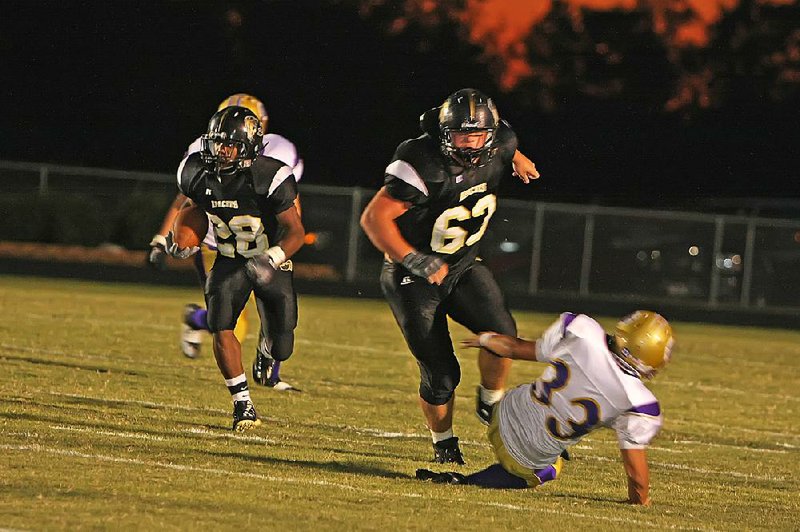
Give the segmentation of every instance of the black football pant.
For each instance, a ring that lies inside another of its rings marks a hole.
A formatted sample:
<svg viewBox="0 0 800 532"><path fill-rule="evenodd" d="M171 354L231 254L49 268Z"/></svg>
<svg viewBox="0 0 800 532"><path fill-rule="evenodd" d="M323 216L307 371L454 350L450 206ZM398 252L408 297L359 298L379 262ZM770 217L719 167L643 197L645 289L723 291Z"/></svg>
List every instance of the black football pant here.
<svg viewBox="0 0 800 532"><path fill-rule="evenodd" d="M381 281L383 292L411 351L419 364L421 380L419 391L421 397L427 402L434 405L447 404L460 380L460 367L454 351L447 324L447 315L476 334L491 331L516 336L516 325L507 307L500 289L489 270L478 260L456 279L439 286L430 284L427 280L413 275L400 265L386 261L383 266Z"/></svg>
<svg viewBox="0 0 800 532"><path fill-rule="evenodd" d="M293 352L294 334L298 318L297 299L293 284L293 271L276 270L267 283L254 282L248 274L243 260L226 258L218 255L205 283L205 298L208 311L208 323L210 331L233 330L237 320L247 302L251 292L254 292L259 314L261 318L262 333L271 346L270 353L277 360L287 360Z"/></svg>

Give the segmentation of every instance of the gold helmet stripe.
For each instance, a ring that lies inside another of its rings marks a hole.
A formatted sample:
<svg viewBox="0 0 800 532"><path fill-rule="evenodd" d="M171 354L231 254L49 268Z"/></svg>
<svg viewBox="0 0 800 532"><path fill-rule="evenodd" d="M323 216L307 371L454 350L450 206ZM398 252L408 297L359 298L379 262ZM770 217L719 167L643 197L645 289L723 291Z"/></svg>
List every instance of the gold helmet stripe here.
<svg viewBox="0 0 800 532"><path fill-rule="evenodd" d="M472 93L470 93L469 96L470 119L470 121L472 121L476 120L476 115L475 117L476 110L476 106L475 95Z"/></svg>

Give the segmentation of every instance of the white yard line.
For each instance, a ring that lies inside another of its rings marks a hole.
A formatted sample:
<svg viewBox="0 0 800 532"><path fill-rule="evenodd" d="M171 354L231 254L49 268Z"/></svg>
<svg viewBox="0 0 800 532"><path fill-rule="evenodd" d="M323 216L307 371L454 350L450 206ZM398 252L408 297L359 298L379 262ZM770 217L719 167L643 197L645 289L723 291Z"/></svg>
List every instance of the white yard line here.
<svg viewBox="0 0 800 532"><path fill-rule="evenodd" d="M686 471L699 474L703 476L710 474L724 476L728 476L752 480L775 481L782 482L786 481L786 477L781 476L757 475L750 473L743 473L735 471L727 471L713 470L702 468L691 467L683 464L676 464L672 463L648 460L650 466L658 466L671 469ZM597 461L606 462L621 462L617 459L613 459L608 457L591 455L581 455L581 458Z"/></svg>
<svg viewBox="0 0 800 532"><path fill-rule="evenodd" d="M39 445L12 445L0 444L0 449L22 452L43 453L97 461L135 465L179 471L218 475L227 477L234 476L262 480L278 484L287 483L325 487L359 492L388 498L399 497L418 499L423 497L432 498L430 494L410 493L402 491L392 492L375 489L357 487L341 483L322 480L314 480L291 477L281 477L249 472L242 472L217 468L207 468L171 463L79 452L74 450L46 447ZM444 503L458 502L475 506L483 506L530 513L540 512L558 516L566 516L594 521L604 521L653 528L661 528L661 526L648 522L626 518L602 516L599 515L565 511L561 509L548 509L535 506L526 506L482 501L476 498L458 498L438 498ZM714 529L699 527L686 527L674 526L679 530L696 530L709 531Z"/></svg>
<svg viewBox="0 0 800 532"><path fill-rule="evenodd" d="M762 480L785 480L784 477L761 476L735 471L717 471L699 468L693 468L685 465L665 462L651 462L655 465L660 465L667 468L684 470L702 474L715 474L735 477ZM425 434L403 433L391 432L379 429L360 427L346 426L346 430L374 437L393 439L401 438L416 439L428 438ZM579 457L601 461L616 461L618 460L600 456L581 454ZM462 442L467 445L486 446L486 442L466 440ZM327 425L320 423L314 423L319 426L335 430L343 430L340 425ZM192 429L196 434L223 434L203 429ZM755 450L749 447L743 446L725 445L729 447L749 452ZM114 402L131 403L146 403L149 407L155 403L135 401L122 401L114 400ZM684 441L683 443L690 443L703 446L703 442ZM228 433L225 437L231 437L237 439L243 437ZM663 448L657 447L652 450L669 452L670 450ZM786 451L760 449L765 452L773 451L782 454ZM159 405L167 409L176 407L178 405ZM54 395L66 395L74 398L74 394L59 394L50 392ZM264 443L278 443L264 439ZM115 433L116 436L125 437L122 433ZM578 449L586 449L581 444ZM185 409L193 409L190 407L181 407Z"/></svg>
<svg viewBox="0 0 800 532"><path fill-rule="evenodd" d="M751 390L744 390L715 385L710 385L691 382L669 381L663 381L658 384L662 386L681 388L686 388L698 391L707 392L712 392L739 395L754 396L772 399L777 399L787 401L800 401L800 397L793 395L765 393L763 392L755 392Z"/></svg>

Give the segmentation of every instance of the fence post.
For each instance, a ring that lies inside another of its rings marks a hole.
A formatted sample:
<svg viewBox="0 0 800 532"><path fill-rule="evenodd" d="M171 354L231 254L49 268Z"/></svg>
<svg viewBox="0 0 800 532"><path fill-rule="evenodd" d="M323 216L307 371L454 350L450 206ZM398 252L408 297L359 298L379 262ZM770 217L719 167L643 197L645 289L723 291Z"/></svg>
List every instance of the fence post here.
<svg viewBox="0 0 800 532"><path fill-rule="evenodd" d="M41 165L39 173L39 180L38 193L41 195L47 194L48 190L49 167L45 165Z"/></svg>
<svg viewBox="0 0 800 532"><path fill-rule="evenodd" d="M584 296L589 294L589 282L591 267L593 248L593 240L595 225L595 213L590 210L586 215L583 248L581 262L581 270L579 288L579 293Z"/></svg>
<svg viewBox="0 0 800 532"><path fill-rule="evenodd" d="M741 293L741 305L745 307L750 306L751 293L753 269L753 258L755 246L756 223L753 219L749 219L747 225L745 246L743 262L743 269Z"/></svg>
<svg viewBox="0 0 800 532"><path fill-rule="evenodd" d="M543 232L545 205L536 201L534 205L535 212L534 221L534 230L532 244L531 264L529 274L529 282L528 293L532 295L538 293L539 274L541 263L541 252L543 236Z"/></svg>
<svg viewBox="0 0 800 532"><path fill-rule="evenodd" d="M715 219L715 232L712 256L711 273L709 297L708 301L710 306L716 306L718 302L720 281L720 269L717 264L721 257L725 226L723 217L718 215Z"/></svg>
<svg viewBox="0 0 800 532"><path fill-rule="evenodd" d="M345 274L345 278L347 282L351 282L355 280L357 271L358 253L358 247L360 232L360 216L363 191L360 187L354 187L351 197L351 206L346 269Z"/></svg>

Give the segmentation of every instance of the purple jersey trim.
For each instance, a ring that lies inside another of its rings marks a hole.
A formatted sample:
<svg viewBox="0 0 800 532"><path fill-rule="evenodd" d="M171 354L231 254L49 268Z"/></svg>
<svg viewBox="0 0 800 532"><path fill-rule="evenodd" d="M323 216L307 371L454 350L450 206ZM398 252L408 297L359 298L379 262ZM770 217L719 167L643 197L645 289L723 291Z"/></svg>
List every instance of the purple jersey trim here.
<svg viewBox="0 0 800 532"><path fill-rule="evenodd" d="M635 413L644 414L656 417L660 415L660 408L658 402L654 402L636 407L630 409L629 412Z"/></svg>
<svg viewBox="0 0 800 532"><path fill-rule="evenodd" d="M577 316L577 314L567 312L564 318L562 334L566 332L566 330L568 327Z"/></svg>

